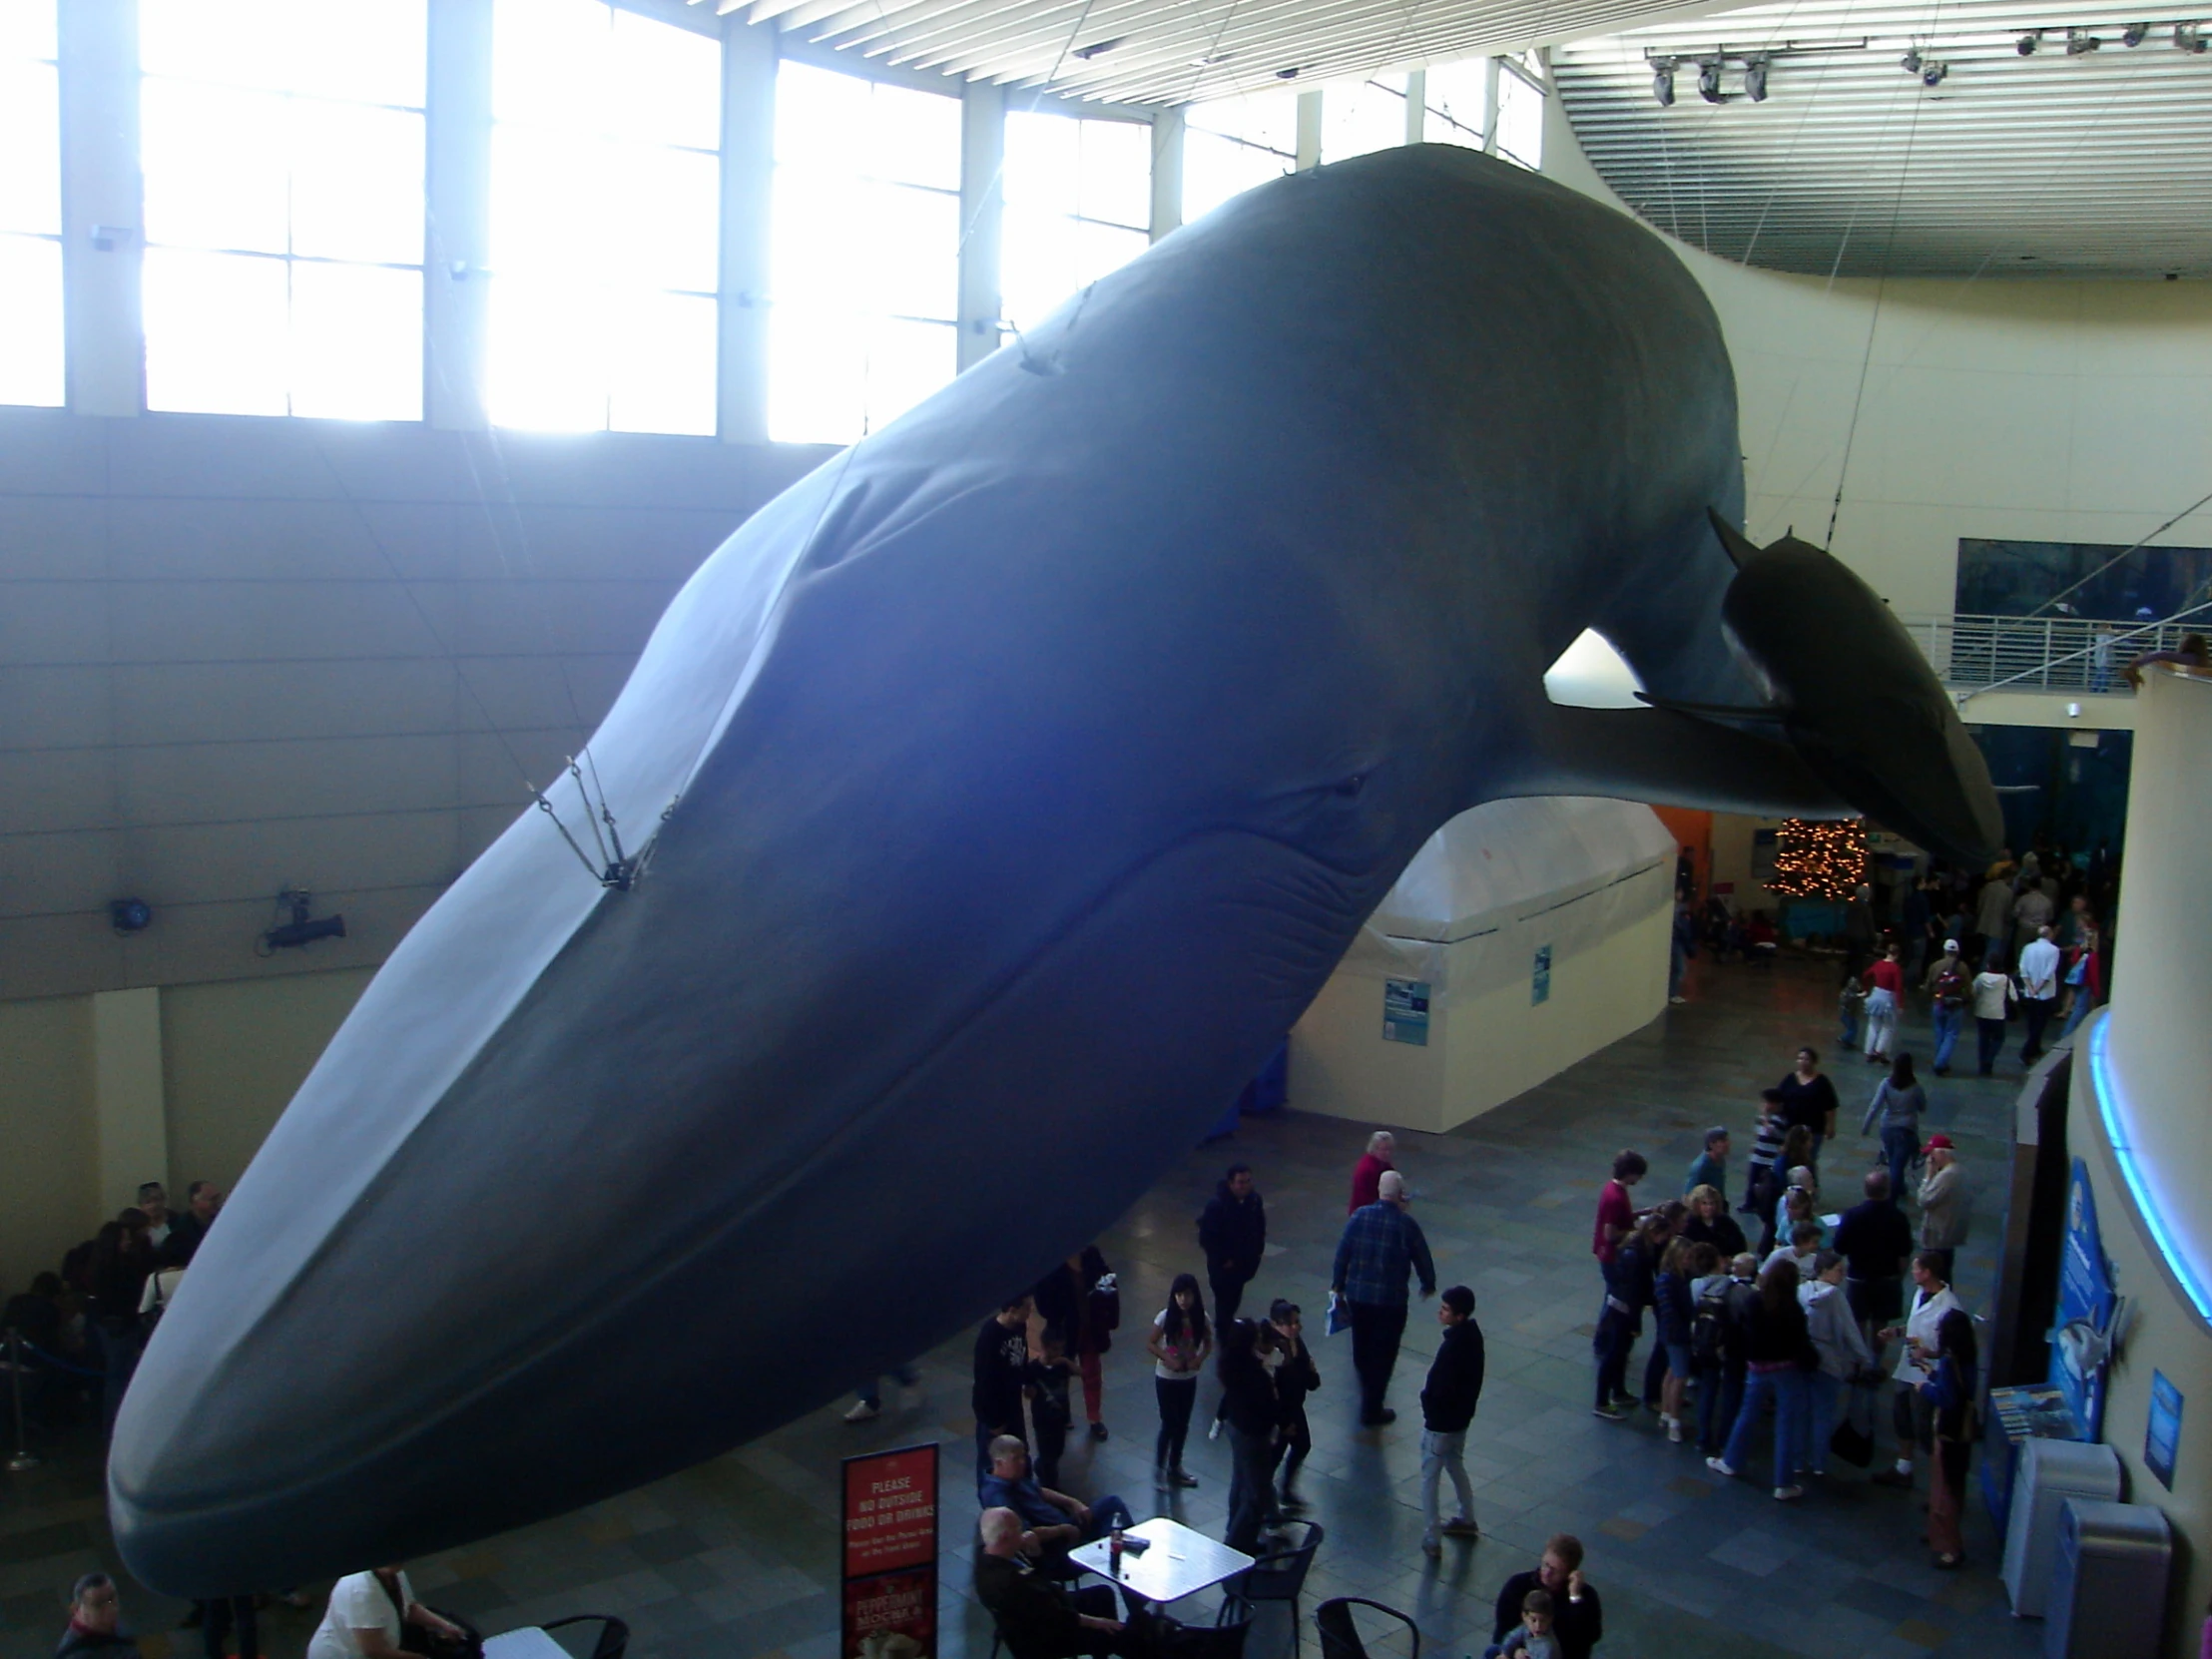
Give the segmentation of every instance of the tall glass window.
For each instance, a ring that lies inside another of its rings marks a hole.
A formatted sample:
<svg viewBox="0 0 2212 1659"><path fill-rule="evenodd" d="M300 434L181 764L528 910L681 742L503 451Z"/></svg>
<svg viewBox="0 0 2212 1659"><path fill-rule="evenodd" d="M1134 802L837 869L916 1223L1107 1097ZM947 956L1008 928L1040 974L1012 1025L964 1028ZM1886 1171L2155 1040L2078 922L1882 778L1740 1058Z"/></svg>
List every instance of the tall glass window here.
<svg viewBox="0 0 2212 1659"><path fill-rule="evenodd" d="M1187 108L1184 148L1183 220L1188 224L1244 190L1295 170L1297 150L1297 95L1286 91L1269 91L1204 102Z"/></svg>
<svg viewBox="0 0 2212 1659"><path fill-rule="evenodd" d="M64 400L59 110L55 0L0 0L0 403L60 405Z"/></svg>
<svg viewBox="0 0 2212 1659"><path fill-rule="evenodd" d="M718 40L591 0L494 0L488 402L493 422L509 426L708 434L716 430L721 95L721 55Z"/></svg>
<svg viewBox="0 0 2212 1659"><path fill-rule="evenodd" d="M1455 144L1474 149L1487 149L1491 119L1488 101L1492 70L1488 59L1473 59L1426 69L1424 77L1424 115L1423 134L1425 141Z"/></svg>
<svg viewBox="0 0 2212 1659"><path fill-rule="evenodd" d="M1401 74L1372 76L1362 81L1333 84L1323 91L1322 161L1326 163L1404 144L1407 125L1405 76Z"/></svg>
<svg viewBox="0 0 2212 1659"><path fill-rule="evenodd" d="M1149 244L1151 127L1135 123L1018 112L1006 116L1004 136L1001 310L1016 327L1032 328L1072 293L1142 253Z"/></svg>
<svg viewBox="0 0 2212 1659"><path fill-rule="evenodd" d="M1495 153L1532 171L1541 168L1544 93L1533 52L1524 58L1503 57L1498 60L1498 98Z"/></svg>
<svg viewBox="0 0 2212 1659"><path fill-rule="evenodd" d="M959 100L786 61L779 69L771 256L770 434L777 441L848 443L881 426L946 382L955 374L961 121Z"/></svg>
<svg viewBox="0 0 2212 1659"><path fill-rule="evenodd" d="M347 0L343 5L281 0L140 0L145 252L143 292L148 406L156 409L367 419L420 419L422 406L425 0Z"/></svg>

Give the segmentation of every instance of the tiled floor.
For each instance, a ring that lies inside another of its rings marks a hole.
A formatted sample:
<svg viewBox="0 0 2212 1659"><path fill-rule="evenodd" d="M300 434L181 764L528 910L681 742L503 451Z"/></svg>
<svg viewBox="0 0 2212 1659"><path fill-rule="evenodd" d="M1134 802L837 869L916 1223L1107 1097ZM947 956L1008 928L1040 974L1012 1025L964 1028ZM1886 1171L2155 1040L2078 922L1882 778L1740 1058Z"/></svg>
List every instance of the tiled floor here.
<svg viewBox="0 0 2212 1659"><path fill-rule="evenodd" d="M1483 1540L1447 1543L1440 1565L1419 1556L1416 1391L1436 1331L1418 1307L1392 1395L1404 1416L1381 1432L1356 1428L1348 1338L1318 1344L1325 1389L1311 1404L1316 1444L1306 1483L1328 1534L1305 1605L1341 1592L1368 1595L1414 1613L1432 1653L1479 1653L1496 1587L1558 1529L1580 1534L1607 1613L1607 1657L2025 1655L2039 1649L2040 1627L2006 1613L1987 1519L1973 1506L1966 1571L1945 1575L1928 1565L1917 1501L1846 1470L1793 1507L1775 1504L1764 1486L1711 1476L1690 1446L1669 1446L1648 1416L1616 1426L1589 1414L1589 1329L1599 1290L1587 1243L1595 1194L1614 1150L1635 1145L1653 1160L1647 1194L1670 1190L1711 1122L1746 1128L1758 1088L1778 1078L1799 1042L1833 1043L1830 966L1786 961L1772 973L1693 967L1690 1004L1451 1136L1400 1136L1401 1156L1444 1281L1472 1285L1488 1347L1488 1381L1469 1443ZM639 1659L756 1655L831 1659L837 1614L834 1482L841 1454L933 1436L945 1440L943 1652L983 1659L991 1632L966 1592L973 1518L965 1334L925 1359L919 1397L862 1428L840 1422L841 1403L697 1469L564 1518L413 1564L423 1598L499 1630L588 1609L628 1618ZM1275 1242L1247 1303L1288 1294L1318 1319L1361 1126L1290 1113L1190 1155L1101 1243L1122 1278L1131 1326L1157 1306L1173 1273L1197 1267L1193 1219L1230 1157L1256 1166ZM35 1472L0 1477L0 1659L43 1659L60 1633L67 1585L83 1569L116 1565L101 1513L95 1448L64 1441ZM1107 1358L1108 1443L1071 1445L1062 1482L1087 1496L1118 1490L1143 1515L1156 1509L1147 1466L1156 1418L1142 1346L1132 1335ZM1934 1081L1931 1113L1992 1196L2002 1124L2019 1072L2008 1058L1995 1081ZM126 1582L126 1610L150 1659L197 1651L197 1633L170 1633L181 1607ZM1228 1446L1194 1438L1190 1461L1203 1484L1178 1502L1184 1520L1219 1534ZM1971 1306L1987 1304L1998 1216L1983 1212L1958 1274ZM280 1659L299 1653L317 1615L279 1608L265 1616L265 1650ZM1835 1067L1848 1114L1870 1093L1877 1073L1853 1058ZM1864 1167L1854 1121L1830 1162L1831 1195ZM1251 1651L1268 1659L1290 1646L1285 1614L1267 1608ZM1926 1060L1928 1031L1916 1022L1906 1040Z"/></svg>

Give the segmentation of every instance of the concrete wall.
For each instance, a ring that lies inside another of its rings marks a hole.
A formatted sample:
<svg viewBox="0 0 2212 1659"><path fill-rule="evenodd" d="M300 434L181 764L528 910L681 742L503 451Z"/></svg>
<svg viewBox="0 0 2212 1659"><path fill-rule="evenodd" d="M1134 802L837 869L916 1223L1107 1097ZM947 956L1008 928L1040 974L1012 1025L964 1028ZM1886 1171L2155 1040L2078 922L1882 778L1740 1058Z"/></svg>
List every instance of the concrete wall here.
<svg viewBox="0 0 2212 1659"><path fill-rule="evenodd" d="M1501 1104L1656 1017L1665 1008L1673 876L1672 861L1638 878L1641 913L1595 945L1552 958L1549 999L1532 1004L1530 974L1534 944L1548 937L1545 921L1533 920L1506 930L1492 947L1509 961L1513 971L1471 994L1436 998L1426 1047L1382 1040L1383 980L1341 970L1333 976L1291 1034L1290 1104L1299 1110L1429 1131L1447 1130ZM1469 963L1469 980L1490 978Z"/></svg>
<svg viewBox="0 0 2212 1659"><path fill-rule="evenodd" d="M2193 1655L2212 1586L2212 1325L2203 1302L2212 1286L2212 1204L2203 1177L2212 1166L2212 981L2204 970L2204 941L2212 935L2212 886L2205 869L2205 825L2212 820L2212 683L2154 670L2140 694L2128 814L2128 875L2120 903L2110 1005L2086 1044L2078 1042L2068 1143L2089 1169L2104 1246L2133 1317L2109 1382L2104 1429L2128 1469L2130 1499L2159 1505L2179 1533L2179 1577L2169 1605L2169 1655ZM2161 1372L2185 1397L2174 1482L2170 1491L2150 1473L2143 1456L2152 1381ZM2113 1140L2126 1149L2156 1218L2155 1231L2122 1173Z"/></svg>
<svg viewBox="0 0 2212 1659"><path fill-rule="evenodd" d="M2183 282L1921 279L1826 281L1747 269L1670 242L1714 302L1736 367L1749 489L1749 531L1763 542L1790 528L1827 546L1831 504L1850 449L1833 549L1904 614L1951 609L1958 537L2132 544L2204 492L2205 433L2212 430L2212 284ZM1543 156L1546 175L1621 209L1585 158L1556 99L1547 100ZM2212 516L2198 516L2161 538L2161 545L2212 544Z"/></svg>
<svg viewBox="0 0 2212 1659"><path fill-rule="evenodd" d="M0 1002L0 1130L4 1130L5 1154L0 1156L0 1294L14 1294L38 1271L58 1267L62 1250L90 1235L99 1218L98 1153L92 1082L92 1005L89 996Z"/></svg>
<svg viewBox="0 0 2212 1659"><path fill-rule="evenodd" d="M823 450L630 435L462 434L421 426L176 415L108 418L0 407L0 999L318 971L380 962L414 918L528 802L525 783L550 784L613 699L659 613L684 579L750 512L822 458ZM310 887L319 913L343 911L349 936L264 957L253 949L284 885ZM128 894L154 904L154 926L125 938L109 928L106 905Z"/></svg>

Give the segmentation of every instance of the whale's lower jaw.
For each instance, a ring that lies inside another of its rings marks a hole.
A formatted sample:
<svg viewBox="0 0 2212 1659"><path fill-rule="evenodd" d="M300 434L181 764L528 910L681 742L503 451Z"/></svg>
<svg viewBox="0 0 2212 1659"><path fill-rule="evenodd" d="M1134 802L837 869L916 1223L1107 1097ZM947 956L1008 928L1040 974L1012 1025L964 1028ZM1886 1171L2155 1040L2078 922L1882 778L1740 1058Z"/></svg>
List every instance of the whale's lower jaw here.
<svg viewBox="0 0 2212 1659"><path fill-rule="evenodd" d="M579 1057L539 1047L528 1074L474 1073L486 1099L441 1102L398 1158L412 1201L369 1205L338 1223L278 1315L231 1332L214 1303L180 1307L157 1333L119 1425L110 1475L111 1511L123 1556L142 1581L187 1596L327 1576L468 1541L629 1488L754 1438L936 1344L1110 1226L1241 1088L1317 992L1388 878L1371 894L1278 840L1221 830L1180 843L1112 892L864 1110L812 1132L807 1154L781 1173L761 1170L755 1147L684 1136L660 1145L630 1092L561 1095L560 1078ZM537 1089L540 1113L595 1126L553 1148L556 1160L592 1145L606 1189L665 1182L669 1200L654 1238L651 1214L595 1230L590 1184L531 1231L493 1217L478 1292L457 1283L450 1230L422 1226L490 1168L529 1191L554 1173L503 1112L475 1109L512 1088ZM608 1279L605 1262L658 1262ZM420 1310L439 1305L439 1329L422 1331Z"/></svg>

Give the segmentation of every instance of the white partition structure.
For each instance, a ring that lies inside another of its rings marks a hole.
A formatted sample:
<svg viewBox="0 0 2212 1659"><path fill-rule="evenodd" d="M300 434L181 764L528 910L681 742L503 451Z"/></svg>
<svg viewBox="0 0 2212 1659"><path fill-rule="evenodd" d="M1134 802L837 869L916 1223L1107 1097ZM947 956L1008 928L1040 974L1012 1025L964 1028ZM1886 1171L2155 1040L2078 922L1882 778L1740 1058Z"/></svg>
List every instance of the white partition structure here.
<svg viewBox="0 0 2212 1659"><path fill-rule="evenodd" d="M1653 1018L1665 1006L1675 847L1668 830L1646 807L1606 800L1547 798L1493 802L1452 819L1418 853L1292 1034L1291 1104L1301 1110L1429 1131L1449 1129L1512 1097Z"/></svg>

